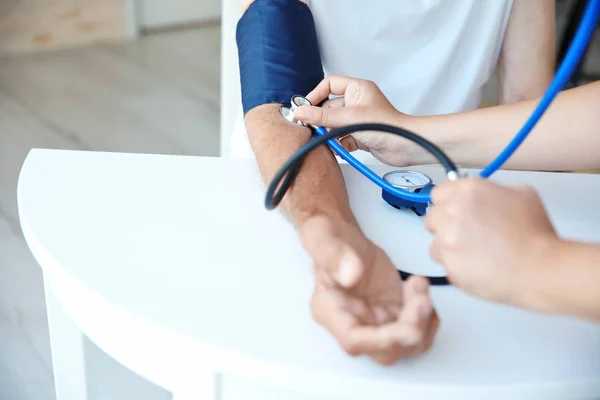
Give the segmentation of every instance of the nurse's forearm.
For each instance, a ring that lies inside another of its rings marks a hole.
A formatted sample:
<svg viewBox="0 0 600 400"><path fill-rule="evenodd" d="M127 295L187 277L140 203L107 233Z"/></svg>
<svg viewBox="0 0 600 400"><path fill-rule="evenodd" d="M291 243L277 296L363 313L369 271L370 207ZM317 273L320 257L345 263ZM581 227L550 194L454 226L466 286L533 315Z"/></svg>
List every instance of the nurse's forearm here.
<svg viewBox="0 0 600 400"><path fill-rule="evenodd" d="M540 311L574 316L600 322L600 246L596 245L565 241L559 241L543 256L544 260L538 265L529 269L522 281L523 285L518 294L520 306Z"/></svg>
<svg viewBox="0 0 600 400"><path fill-rule="evenodd" d="M351 211L344 180L339 165L328 148L323 146L311 152L305 161L300 172L280 204L280 208L297 228L311 216L322 215L329 217L334 221L343 221L357 224ZM281 117L279 113L279 105L273 104L267 104L252 109L246 114L245 122L251 144L263 179L269 183L275 174L288 158L300 147L307 142L310 136L310 132L307 128L292 125Z"/></svg>
<svg viewBox="0 0 600 400"><path fill-rule="evenodd" d="M526 140L504 167L508 169L545 170L571 170L600 168L600 135L598 130L600 125L600 81L560 93ZM424 135L442 147L455 162L464 166L483 167L499 154L522 126L539 101L535 100L455 114L427 117L412 117L399 123ZM416 162L430 162L430 158L424 158Z"/></svg>

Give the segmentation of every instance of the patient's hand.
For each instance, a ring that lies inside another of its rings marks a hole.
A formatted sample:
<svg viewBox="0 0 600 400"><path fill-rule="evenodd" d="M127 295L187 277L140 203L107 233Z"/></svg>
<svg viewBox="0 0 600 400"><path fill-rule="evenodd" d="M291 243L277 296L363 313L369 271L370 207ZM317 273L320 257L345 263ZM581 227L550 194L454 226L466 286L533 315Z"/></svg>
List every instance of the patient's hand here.
<svg viewBox="0 0 600 400"><path fill-rule="evenodd" d="M294 114L297 119L309 124L329 128L336 128L352 124L367 123L381 123L400 127L410 130L417 120L417 117L408 116L395 109L377 85L370 81L340 76L328 76L306 97L314 104L319 104L326 100L322 107L299 107ZM426 152L418 146L403 138L388 133L363 131L344 137L340 142L347 151L365 150L381 161L389 165L402 166L414 164L414 160L423 158ZM331 95L344 96L327 100Z"/></svg>
<svg viewBox="0 0 600 400"><path fill-rule="evenodd" d="M432 305L427 279L420 277L411 277L404 287L397 271L385 253L365 237L357 226L333 221L324 217L313 217L301 226L300 233L304 245L314 260L315 286L311 307L314 319L334 336L347 353L354 355L367 355L381 364L389 365L405 357L416 355L429 349L439 326L439 320Z"/></svg>

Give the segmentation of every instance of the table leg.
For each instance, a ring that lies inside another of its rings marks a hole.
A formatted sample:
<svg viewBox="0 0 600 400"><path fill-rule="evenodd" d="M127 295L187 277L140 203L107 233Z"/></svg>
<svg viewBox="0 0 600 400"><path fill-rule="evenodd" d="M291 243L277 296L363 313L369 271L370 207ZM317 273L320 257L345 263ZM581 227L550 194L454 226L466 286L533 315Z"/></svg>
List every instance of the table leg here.
<svg viewBox="0 0 600 400"><path fill-rule="evenodd" d="M51 287L48 277L44 276L45 295L52 359L56 397L57 400L83 400L87 399L85 360L83 342L83 334L60 305Z"/></svg>

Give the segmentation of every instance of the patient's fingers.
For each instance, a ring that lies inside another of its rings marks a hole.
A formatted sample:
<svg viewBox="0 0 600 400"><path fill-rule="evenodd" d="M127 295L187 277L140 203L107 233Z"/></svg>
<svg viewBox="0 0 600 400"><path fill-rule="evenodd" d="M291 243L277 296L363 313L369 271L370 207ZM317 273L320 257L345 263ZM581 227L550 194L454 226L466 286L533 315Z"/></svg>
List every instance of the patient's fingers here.
<svg viewBox="0 0 600 400"><path fill-rule="evenodd" d="M407 281L404 288L404 306L399 317L406 323L421 323L429 318L433 310L433 306L429 297L429 283L426 278L418 276L411 276Z"/></svg>
<svg viewBox="0 0 600 400"><path fill-rule="evenodd" d="M429 293L429 283L426 278L417 276L411 276L405 285L404 296L405 305L400 314L399 319L406 324L413 324L416 328L419 334L419 340L415 341L415 345L405 350L402 355L409 356L413 356L422 353L430 348L439 326L439 319L434 309Z"/></svg>

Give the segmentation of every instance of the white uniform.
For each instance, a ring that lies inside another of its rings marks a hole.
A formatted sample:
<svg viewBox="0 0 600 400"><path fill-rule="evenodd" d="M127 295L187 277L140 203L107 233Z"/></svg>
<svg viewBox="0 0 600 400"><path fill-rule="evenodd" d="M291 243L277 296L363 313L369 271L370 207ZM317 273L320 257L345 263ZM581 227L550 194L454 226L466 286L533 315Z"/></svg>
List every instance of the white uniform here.
<svg viewBox="0 0 600 400"><path fill-rule="evenodd" d="M325 75L342 75L375 81L394 106L402 112L413 115L445 114L474 109L480 105L482 87L494 74L512 6L512 0L307 0L315 20ZM240 105L240 113L231 140L231 157L253 157L244 127ZM366 152L352 153L364 162L377 163L376 159Z"/></svg>

